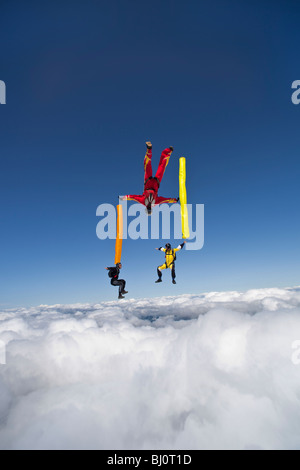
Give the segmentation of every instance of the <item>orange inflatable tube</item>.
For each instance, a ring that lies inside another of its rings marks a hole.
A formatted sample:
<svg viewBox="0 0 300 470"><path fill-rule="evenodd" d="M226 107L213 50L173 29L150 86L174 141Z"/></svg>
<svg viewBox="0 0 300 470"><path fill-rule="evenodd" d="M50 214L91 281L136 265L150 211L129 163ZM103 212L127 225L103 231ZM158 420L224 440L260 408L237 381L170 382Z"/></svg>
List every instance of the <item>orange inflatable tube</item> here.
<svg viewBox="0 0 300 470"><path fill-rule="evenodd" d="M116 236L115 253L115 264L120 263L121 261L122 252L123 232L123 214L122 205L117 205L117 232Z"/></svg>

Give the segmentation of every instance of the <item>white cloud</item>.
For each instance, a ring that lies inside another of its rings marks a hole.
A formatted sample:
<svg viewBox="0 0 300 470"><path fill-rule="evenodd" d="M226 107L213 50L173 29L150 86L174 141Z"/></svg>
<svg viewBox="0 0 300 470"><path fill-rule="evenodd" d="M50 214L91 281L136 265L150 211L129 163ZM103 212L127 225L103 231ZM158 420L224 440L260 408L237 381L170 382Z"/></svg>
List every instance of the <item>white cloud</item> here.
<svg viewBox="0 0 300 470"><path fill-rule="evenodd" d="M90 304L43 306L26 309L11 309L0 312L0 341L6 345L6 365L0 365L0 449L11 449L245 449L249 448L280 449L300 448L300 367L292 363L293 345L300 337L300 288L251 290L245 293L230 292L139 300Z"/></svg>

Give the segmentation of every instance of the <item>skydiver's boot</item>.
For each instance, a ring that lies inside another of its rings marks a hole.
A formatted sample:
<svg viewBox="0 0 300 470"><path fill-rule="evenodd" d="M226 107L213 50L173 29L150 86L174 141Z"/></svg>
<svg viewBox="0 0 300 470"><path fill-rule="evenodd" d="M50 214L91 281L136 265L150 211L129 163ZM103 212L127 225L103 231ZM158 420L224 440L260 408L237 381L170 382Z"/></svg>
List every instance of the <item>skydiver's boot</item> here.
<svg viewBox="0 0 300 470"><path fill-rule="evenodd" d="M125 297L121 294L119 294L118 299L124 299Z"/></svg>
<svg viewBox="0 0 300 470"><path fill-rule="evenodd" d="M162 278L161 280L162 276L161 272L157 267L158 280L154 282L158 283L162 282Z"/></svg>
<svg viewBox="0 0 300 470"><path fill-rule="evenodd" d="M128 292L129 291L123 290L121 294L127 294Z"/></svg>
<svg viewBox="0 0 300 470"><path fill-rule="evenodd" d="M176 280L174 278L172 281L173 284L176 284Z"/></svg>

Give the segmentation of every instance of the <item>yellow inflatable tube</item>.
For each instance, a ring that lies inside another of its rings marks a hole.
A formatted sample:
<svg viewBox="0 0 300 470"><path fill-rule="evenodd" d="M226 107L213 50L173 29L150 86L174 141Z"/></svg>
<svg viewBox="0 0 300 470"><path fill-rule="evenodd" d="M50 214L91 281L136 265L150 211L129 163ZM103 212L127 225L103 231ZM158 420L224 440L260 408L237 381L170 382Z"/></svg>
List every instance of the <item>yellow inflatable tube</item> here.
<svg viewBox="0 0 300 470"><path fill-rule="evenodd" d="M188 218L187 200L186 183L186 160L183 156L179 160L179 193L181 208L182 233L183 240L190 237Z"/></svg>
<svg viewBox="0 0 300 470"><path fill-rule="evenodd" d="M117 205L117 232L115 248L115 264L120 263L121 261L122 251L123 231L123 214L122 207L121 205Z"/></svg>

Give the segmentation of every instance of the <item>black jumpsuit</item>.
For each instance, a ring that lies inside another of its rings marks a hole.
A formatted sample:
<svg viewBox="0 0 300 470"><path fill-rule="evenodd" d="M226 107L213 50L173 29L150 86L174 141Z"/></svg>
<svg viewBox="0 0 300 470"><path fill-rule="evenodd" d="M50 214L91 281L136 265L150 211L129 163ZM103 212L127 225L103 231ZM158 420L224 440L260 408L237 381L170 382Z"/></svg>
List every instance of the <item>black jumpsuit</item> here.
<svg viewBox="0 0 300 470"><path fill-rule="evenodd" d="M109 272L109 277L111 277L111 285L115 286L119 286L119 295L122 294L125 289L126 281L117 277L119 277L120 269L116 267L110 267L108 268Z"/></svg>

